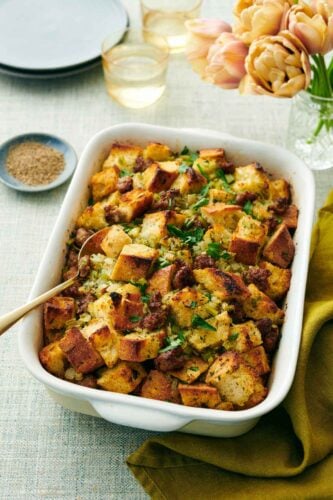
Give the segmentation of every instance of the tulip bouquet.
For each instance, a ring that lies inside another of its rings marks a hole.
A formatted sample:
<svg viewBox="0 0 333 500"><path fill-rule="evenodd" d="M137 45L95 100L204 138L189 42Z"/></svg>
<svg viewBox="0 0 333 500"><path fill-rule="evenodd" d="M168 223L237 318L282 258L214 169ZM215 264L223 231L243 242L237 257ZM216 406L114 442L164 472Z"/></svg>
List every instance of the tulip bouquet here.
<svg viewBox="0 0 333 500"><path fill-rule="evenodd" d="M281 97L292 97L304 89L313 96L318 96L322 98L333 99L333 57L329 63L325 57L333 48L333 0L314 0L310 3L300 0L236 0L234 8L235 24L231 25L221 20L211 19L196 19L185 22L188 32L187 57L193 68L204 80L226 89L239 89L240 93L266 95ZM324 109L317 126L313 133L314 138L324 126L329 131L333 126L333 121Z"/></svg>

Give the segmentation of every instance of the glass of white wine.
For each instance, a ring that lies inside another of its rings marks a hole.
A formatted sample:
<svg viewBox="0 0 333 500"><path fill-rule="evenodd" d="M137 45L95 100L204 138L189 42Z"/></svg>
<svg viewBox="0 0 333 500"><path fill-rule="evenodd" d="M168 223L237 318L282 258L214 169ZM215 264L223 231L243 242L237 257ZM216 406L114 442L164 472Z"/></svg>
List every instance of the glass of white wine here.
<svg viewBox="0 0 333 500"><path fill-rule="evenodd" d="M167 39L171 53L179 53L184 52L186 43L186 36L185 21L199 17L202 3L203 0L141 0L141 5L143 25L146 29L158 33Z"/></svg>
<svg viewBox="0 0 333 500"><path fill-rule="evenodd" d="M168 43L163 36L145 29L139 30L128 28L122 36L118 33L111 33L102 43L102 61L105 81L107 90L111 97L125 107L138 109L146 107L157 101L162 95L166 87L166 79L169 51Z"/></svg>

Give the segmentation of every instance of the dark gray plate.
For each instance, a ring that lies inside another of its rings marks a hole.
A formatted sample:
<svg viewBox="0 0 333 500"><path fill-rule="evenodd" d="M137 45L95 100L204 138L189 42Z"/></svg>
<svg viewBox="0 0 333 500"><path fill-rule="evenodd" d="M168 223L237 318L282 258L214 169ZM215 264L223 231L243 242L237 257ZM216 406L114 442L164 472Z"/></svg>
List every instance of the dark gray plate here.
<svg viewBox="0 0 333 500"><path fill-rule="evenodd" d="M41 133L27 133L15 137L7 141L0 146L0 181L9 187L20 191L29 192L38 192L50 190L63 184L74 172L77 162L77 156L72 146L62 139L52 135ZM48 184L33 186L26 185L12 176L7 170L6 165L6 158L10 147L26 141L33 141L41 143L54 148L62 153L63 153L65 162L64 169L60 175L52 182Z"/></svg>

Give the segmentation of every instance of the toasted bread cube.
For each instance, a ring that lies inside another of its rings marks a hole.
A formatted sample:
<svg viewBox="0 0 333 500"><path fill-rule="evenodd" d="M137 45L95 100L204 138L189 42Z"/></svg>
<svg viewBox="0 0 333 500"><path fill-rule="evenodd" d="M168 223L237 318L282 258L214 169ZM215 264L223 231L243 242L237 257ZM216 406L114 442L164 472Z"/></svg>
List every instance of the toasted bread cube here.
<svg viewBox="0 0 333 500"><path fill-rule="evenodd" d="M241 277L235 273L225 272L216 268L207 268L203 269L197 269L193 270L196 281L204 286L208 290L213 293L222 300L227 300L236 299L242 301L246 299L249 295L248 290Z"/></svg>
<svg viewBox="0 0 333 500"><path fill-rule="evenodd" d="M226 311L222 312L222 313L207 321L215 330L209 330L206 328L194 328L188 336L187 339L189 343L195 350L200 352L207 348L213 348L221 346L223 342L229 335L230 327L231 323L231 319Z"/></svg>
<svg viewBox="0 0 333 500"><path fill-rule="evenodd" d="M192 356L192 357L186 360L183 367L179 370L169 371L168 373L185 383L190 384L199 378L201 374L205 372L208 368L210 364L201 358L196 356Z"/></svg>
<svg viewBox="0 0 333 500"><path fill-rule="evenodd" d="M179 384L178 388L180 393L183 404L187 406L209 408L214 408L221 403L221 398L219 394L218 390L210 385L200 383L191 385Z"/></svg>
<svg viewBox="0 0 333 500"><path fill-rule="evenodd" d="M205 175L210 176L214 175L217 169L222 167L227 164L225 156L225 151L221 148L213 148L211 149L203 149L199 151L199 157L194 161L193 168L198 172L202 171ZM231 165L228 164L230 173L230 169Z"/></svg>
<svg viewBox="0 0 333 500"><path fill-rule="evenodd" d="M205 160L212 160L225 161L225 150L222 148L209 148L207 149L203 149L199 150L199 157Z"/></svg>
<svg viewBox="0 0 333 500"><path fill-rule="evenodd" d="M114 366L118 359L119 351L120 337L104 320L98 319L93 319L82 329L82 333L86 339L88 339L96 350L101 356L106 366L110 367Z"/></svg>
<svg viewBox="0 0 333 500"><path fill-rule="evenodd" d="M246 363L250 366L256 371L258 375L262 376L270 372L270 367L267 355L263 346L259 346L245 352L241 354Z"/></svg>
<svg viewBox="0 0 333 500"><path fill-rule="evenodd" d="M292 204L288 206L285 212L283 213L282 218L283 222L287 227L289 229L293 230L297 228L298 218L298 210L297 206Z"/></svg>
<svg viewBox="0 0 333 500"><path fill-rule="evenodd" d="M282 179L278 179L270 180L269 183L269 197L272 201L276 201L280 199L285 199L288 203L290 200L291 195L290 190L290 185L286 180L281 178Z"/></svg>
<svg viewBox="0 0 333 500"><path fill-rule="evenodd" d="M177 162L166 162L165 164L161 163L153 163L144 171L143 176L143 180L145 188L150 191L155 193L168 190L176 178L177 178L179 166Z"/></svg>
<svg viewBox="0 0 333 500"><path fill-rule="evenodd" d="M109 155L103 164L103 169L115 166L119 167L120 169L124 168L128 169L132 171L135 164L137 158L142 155L143 151L141 147L134 145L120 144L116 143L112 145Z"/></svg>
<svg viewBox="0 0 333 500"><path fill-rule="evenodd" d="M171 187L173 189L179 190L182 195L189 193L198 193L207 183L207 179L195 170L193 168L189 168L184 172L179 174L175 181L173 183Z"/></svg>
<svg viewBox="0 0 333 500"><path fill-rule="evenodd" d="M208 301L208 299L205 295L193 288L186 287L174 294L170 299L168 303L170 307L172 315L177 323L178 324L183 327L190 327L192 323L193 314L197 314L206 319L209 315L209 312L205 309L205 305Z"/></svg>
<svg viewBox="0 0 333 500"><path fill-rule="evenodd" d="M103 358L100 355L94 348L89 341L87 341L80 330L76 327L73 327L66 331L65 335L59 342L60 347L69 362L78 373L89 373L100 367L104 364Z"/></svg>
<svg viewBox="0 0 333 500"><path fill-rule="evenodd" d="M275 301L281 300L285 296L288 291L290 286L291 276L291 269L284 269L274 265L266 261L262 261L260 264L260 268L268 270L270 274L267 279L268 286L265 290L265 292L269 297Z"/></svg>
<svg viewBox="0 0 333 500"><path fill-rule="evenodd" d="M210 204L217 203L215 202L220 202L227 203L233 200L234 200L235 197L233 192L224 190L225 189L219 189L211 188L209 191L209 200Z"/></svg>
<svg viewBox="0 0 333 500"><path fill-rule="evenodd" d="M234 405L230 402L225 401L220 403L213 409L217 409L226 411L230 411L234 410Z"/></svg>
<svg viewBox="0 0 333 500"><path fill-rule="evenodd" d="M114 309L112 313L112 319L113 325L115 329L123 331L132 330L139 322L143 316L143 304L141 298L141 294L138 292L127 291L125 288L121 293L117 292L114 294L111 293L111 296L114 297Z"/></svg>
<svg viewBox="0 0 333 500"><path fill-rule="evenodd" d="M148 275L158 255L158 251L151 248L145 245L139 244L130 244L124 246L118 258L112 273L111 278L112 280L127 281L136 281L142 278L146 278Z"/></svg>
<svg viewBox="0 0 333 500"><path fill-rule="evenodd" d="M204 217L209 223L213 225L217 224L223 226L231 231L234 231L241 218L245 215L240 206L236 205L230 205L223 203L219 202L211 205L205 206L201 208L201 212Z"/></svg>
<svg viewBox="0 0 333 500"><path fill-rule="evenodd" d="M105 390L114 392L127 394L133 392L146 376L146 372L143 366L138 363L120 361L113 367L104 369L97 380L98 386Z"/></svg>
<svg viewBox="0 0 333 500"><path fill-rule="evenodd" d="M253 217L261 221L269 220L272 219L273 215L272 211L270 209L271 205L271 201L264 199L260 198L258 199L253 201L252 206L252 213Z"/></svg>
<svg viewBox="0 0 333 500"><path fill-rule="evenodd" d="M230 351L224 353L218 357L210 367L207 374L205 381L218 389L222 400L230 402L236 407L240 409L245 408L249 408L256 405L266 397L267 391L256 371L247 364L239 353Z"/></svg>
<svg viewBox="0 0 333 500"><path fill-rule="evenodd" d="M146 398L177 403L180 403L180 399L179 392L177 386L178 384L176 380L169 376L157 370L151 370L148 375L142 386L140 393L141 396Z"/></svg>
<svg viewBox="0 0 333 500"><path fill-rule="evenodd" d="M121 226L117 225L112 225L108 230L103 239L100 246L105 255L112 258L117 258L121 251L124 246L132 243L131 239L126 233Z"/></svg>
<svg viewBox="0 0 333 500"><path fill-rule="evenodd" d="M284 311L279 308L278 307L273 300L272 300L265 294L258 289L254 284L251 284L247 287L250 293L250 297L243 303L243 308L247 316L252 319L258 320L264 318L268 318L272 320L276 324L282 324L284 317Z"/></svg>
<svg viewBox="0 0 333 500"><path fill-rule="evenodd" d="M157 357L160 349L162 348L166 334L164 330L148 333L142 332L136 333L131 333L121 338L120 345L119 356L121 360L129 361L142 362L148 359L152 359Z"/></svg>
<svg viewBox="0 0 333 500"><path fill-rule="evenodd" d="M98 201L107 196L113 192L117 190L117 184L119 177L119 171L118 167L113 167L102 170L93 175L90 181L90 184L92 191L93 200Z"/></svg>
<svg viewBox="0 0 333 500"><path fill-rule="evenodd" d="M164 144L156 143L149 143L144 150L143 155L145 159L150 159L156 161L165 161L169 160L172 156L172 152L168 146Z"/></svg>
<svg viewBox="0 0 333 500"><path fill-rule="evenodd" d="M39 353L39 358L41 363L47 371L58 377L63 378L65 373L67 362L66 358L61 348L60 349L59 340L49 344L42 349Z"/></svg>
<svg viewBox="0 0 333 500"><path fill-rule="evenodd" d="M134 219L142 215L145 211L149 209L153 199L153 196L151 192L140 189L135 189L123 194L120 199L120 202L118 207L119 221L130 222Z"/></svg>
<svg viewBox="0 0 333 500"><path fill-rule="evenodd" d="M223 342L223 346L226 350L230 350L243 353L252 349L262 344L262 339L261 334L254 322L250 320L244 323L233 325L230 329L227 339Z"/></svg>
<svg viewBox="0 0 333 500"><path fill-rule="evenodd" d="M162 296L166 295L167 293L171 291L172 287L172 281L177 268L174 264L168 266L158 270L153 274L149 281L149 285L147 289L147 293L152 293L157 291L161 293Z"/></svg>
<svg viewBox="0 0 333 500"><path fill-rule="evenodd" d="M234 173L235 181L232 186L234 191L239 192L249 192L259 194L265 196L268 194L269 183L269 179L265 173L262 167L256 163L253 163L246 166L236 168Z"/></svg>
<svg viewBox="0 0 333 500"><path fill-rule="evenodd" d="M283 268L287 268L291 262L294 256L295 250L295 246L287 227L285 224L281 224L269 240L265 247L263 251L263 256L271 263Z"/></svg>
<svg viewBox="0 0 333 500"><path fill-rule="evenodd" d="M149 241L150 246L159 242L163 238L168 237L168 232L167 225L170 224L180 227L184 224L186 217L182 214L178 214L174 211L170 210L160 211L146 214L143 219L140 236L143 239Z"/></svg>
<svg viewBox="0 0 333 500"><path fill-rule="evenodd" d="M244 215L239 221L237 227L232 236L229 248L230 251L236 254L235 259L239 262L250 265L255 265L259 257L260 251L265 242L267 234L267 226L254 219L248 215Z"/></svg>
<svg viewBox="0 0 333 500"><path fill-rule="evenodd" d="M203 240L208 243L212 242L216 242L221 244L223 248L228 248L230 244L233 232L221 224L214 224L213 228L208 229L204 235Z"/></svg>
<svg viewBox="0 0 333 500"><path fill-rule="evenodd" d="M78 217L76 225L79 227L83 227L87 229L91 229L96 231L105 227L108 225L105 217L105 213L104 208L105 204L101 202L98 202L93 205L86 207L79 217Z"/></svg>
<svg viewBox="0 0 333 500"><path fill-rule="evenodd" d="M57 296L48 300L44 305L44 326L46 331L51 330L57 330L63 328L67 322L75 317L75 300L71 297L65 297Z"/></svg>
<svg viewBox="0 0 333 500"><path fill-rule="evenodd" d="M95 301L88 304L88 312L93 318L97 318L104 319L107 323L110 322L113 309L113 304L110 295L107 293L102 295Z"/></svg>

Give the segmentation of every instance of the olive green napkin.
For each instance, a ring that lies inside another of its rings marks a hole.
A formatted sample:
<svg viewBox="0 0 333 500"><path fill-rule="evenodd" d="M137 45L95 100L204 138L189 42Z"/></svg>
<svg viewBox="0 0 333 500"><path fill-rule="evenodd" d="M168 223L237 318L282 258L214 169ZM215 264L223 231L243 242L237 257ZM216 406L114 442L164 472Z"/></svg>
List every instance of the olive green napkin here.
<svg viewBox="0 0 333 500"><path fill-rule="evenodd" d="M128 464L137 479L153 499L187 500L224 499L318 499L333 498L333 191L319 214L319 218L314 230L306 298L302 341L295 379L289 394L281 406L261 419L257 426L245 435L234 438L211 438L179 433L172 433L151 438L128 458Z"/></svg>

